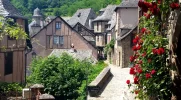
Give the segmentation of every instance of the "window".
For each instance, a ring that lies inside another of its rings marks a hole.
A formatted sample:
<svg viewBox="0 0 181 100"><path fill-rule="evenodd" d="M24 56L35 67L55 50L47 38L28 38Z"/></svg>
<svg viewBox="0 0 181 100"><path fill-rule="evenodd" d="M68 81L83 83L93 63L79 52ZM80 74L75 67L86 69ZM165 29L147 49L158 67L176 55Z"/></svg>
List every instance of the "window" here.
<svg viewBox="0 0 181 100"><path fill-rule="evenodd" d="M59 36L54 36L53 43L55 44L59 44Z"/></svg>
<svg viewBox="0 0 181 100"><path fill-rule="evenodd" d="M97 42L99 42L99 36L97 36Z"/></svg>
<svg viewBox="0 0 181 100"><path fill-rule="evenodd" d="M60 42L58 42L62 45L64 42L63 36L59 36L59 37Z"/></svg>
<svg viewBox="0 0 181 100"><path fill-rule="evenodd" d="M59 45L57 44L62 44L60 45L64 44L64 41L63 36L54 36L53 43Z"/></svg>
<svg viewBox="0 0 181 100"><path fill-rule="evenodd" d="M8 52L4 53L5 55L4 54L5 58L5 61L4 59L5 65L4 67L6 68L4 68L5 70L4 74L6 75L14 73L13 72L13 52Z"/></svg>
<svg viewBox="0 0 181 100"><path fill-rule="evenodd" d="M56 22L56 27L57 31L59 29L61 29L61 22Z"/></svg>

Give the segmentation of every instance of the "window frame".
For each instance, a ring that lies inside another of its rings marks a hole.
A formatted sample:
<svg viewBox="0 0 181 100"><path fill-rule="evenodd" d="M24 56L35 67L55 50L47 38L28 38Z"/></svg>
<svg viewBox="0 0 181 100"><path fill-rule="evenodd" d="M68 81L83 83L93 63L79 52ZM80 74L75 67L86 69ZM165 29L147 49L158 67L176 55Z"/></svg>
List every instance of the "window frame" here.
<svg viewBox="0 0 181 100"><path fill-rule="evenodd" d="M59 21L56 21L55 25L55 29L58 30L62 29L61 28L61 24L63 24Z"/></svg>
<svg viewBox="0 0 181 100"><path fill-rule="evenodd" d="M64 43L64 37L62 36L54 35L53 38L53 44L58 45L63 45ZM55 44L55 38L57 38L57 42Z"/></svg>
<svg viewBox="0 0 181 100"><path fill-rule="evenodd" d="M8 75L13 73L13 52L5 52L4 55L4 75ZM9 54L9 58L8 56Z"/></svg>

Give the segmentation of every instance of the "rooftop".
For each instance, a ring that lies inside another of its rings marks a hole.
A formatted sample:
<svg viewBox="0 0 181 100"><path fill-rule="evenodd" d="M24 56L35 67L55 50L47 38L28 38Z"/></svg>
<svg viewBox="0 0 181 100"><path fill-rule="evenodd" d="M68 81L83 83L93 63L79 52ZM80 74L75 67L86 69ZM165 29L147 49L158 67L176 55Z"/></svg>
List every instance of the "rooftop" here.
<svg viewBox="0 0 181 100"><path fill-rule="evenodd" d="M81 9L77 10L77 12L67 21L69 24L70 25L73 27L79 22L80 23L88 28L89 26L85 23L87 23L87 19L90 19L88 18L93 19L97 16L96 15L93 10L92 8L88 8L86 9Z"/></svg>
<svg viewBox="0 0 181 100"><path fill-rule="evenodd" d="M96 18L95 17L94 21L107 21L111 20L112 16L114 12L114 8L115 9L117 5L108 5L105 9L104 13L100 15Z"/></svg>
<svg viewBox="0 0 181 100"><path fill-rule="evenodd" d="M3 15L5 17L11 17L22 18L27 19L17 10L19 9L17 9L11 4L9 0L0 0L0 15Z"/></svg>
<svg viewBox="0 0 181 100"><path fill-rule="evenodd" d="M115 10L118 8L132 7L138 7L138 1L140 0L122 0L121 4L118 6L117 6Z"/></svg>

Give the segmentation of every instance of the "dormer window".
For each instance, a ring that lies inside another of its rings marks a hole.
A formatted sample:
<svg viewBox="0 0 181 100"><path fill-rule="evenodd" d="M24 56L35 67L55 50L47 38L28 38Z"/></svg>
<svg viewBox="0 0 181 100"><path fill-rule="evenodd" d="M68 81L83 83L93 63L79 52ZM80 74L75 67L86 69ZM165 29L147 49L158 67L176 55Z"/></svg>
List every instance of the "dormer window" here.
<svg viewBox="0 0 181 100"><path fill-rule="evenodd" d="M61 29L61 22L56 22L56 30Z"/></svg>

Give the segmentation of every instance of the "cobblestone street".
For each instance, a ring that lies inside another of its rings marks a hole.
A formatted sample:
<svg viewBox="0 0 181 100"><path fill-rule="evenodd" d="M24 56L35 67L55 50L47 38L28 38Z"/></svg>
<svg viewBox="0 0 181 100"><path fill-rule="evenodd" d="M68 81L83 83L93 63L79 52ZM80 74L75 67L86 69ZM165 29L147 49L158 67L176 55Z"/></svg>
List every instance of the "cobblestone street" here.
<svg viewBox="0 0 181 100"><path fill-rule="evenodd" d="M126 80L129 79L131 80L131 83L133 79L131 78L134 76L129 75L129 68L122 68L111 65L108 66L111 67L111 72L113 75L113 76L110 80L110 81L105 88L99 97L89 97L88 95L88 100L134 100L134 97L130 92L126 83Z"/></svg>

